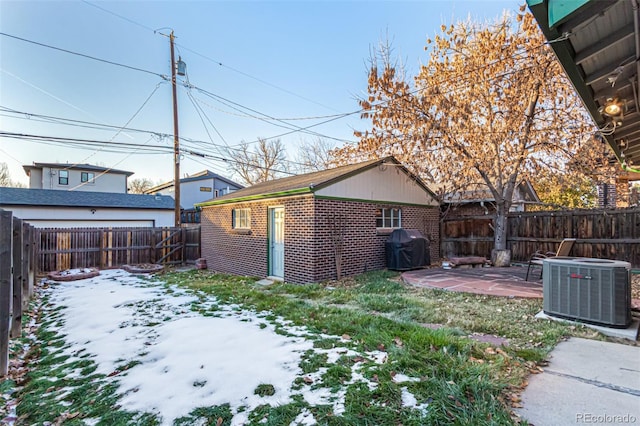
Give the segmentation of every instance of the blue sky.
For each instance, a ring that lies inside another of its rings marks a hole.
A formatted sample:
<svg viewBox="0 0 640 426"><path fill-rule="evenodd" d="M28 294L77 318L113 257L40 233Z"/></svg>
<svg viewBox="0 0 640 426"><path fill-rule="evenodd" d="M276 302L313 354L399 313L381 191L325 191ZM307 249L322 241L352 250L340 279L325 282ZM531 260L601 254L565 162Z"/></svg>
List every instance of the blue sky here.
<svg viewBox="0 0 640 426"><path fill-rule="evenodd" d="M173 133L171 85L160 76L170 74L169 39L165 36L172 28L176 36L176 52L187 64L188 89L179 79L178 102L180 135L194 141L181 144L192 151L223 157L217 146L234 145L291 132L281 138L292 161L300 144L317 136L294 130L324 121L335 115L359 110L356 98L366 93L367 63L371 49L388 36L397 54L405 62L409 76L415 74L420 64L426 62L425 40L438 32L439 26L470 17L480 21L493 20L507 10L514 13L522 2L490 0L462 1L108 1L0 1L0 6L0 29L2 33L152 72L146 73L58 51L0 35L0 107L28 114L0 111L0 131L5 132L143 145L135 151L112 145L105 149L94 146L74 148L68 143L37 142L0 136L0 162L7 162L13 179L28 182L21 165L36 162L83 162L135 172L132 178L148 178L154 181L173 179L172 138L160 136ZM365 130L369 125L355 114L311 128L337 145L354 140L353 129ZM181 174L208 169L230 177L226 162L187 154L181 160ZM155 133L93 129L45 121L39 115L146 130ZM161 146L151 153L149 146ZM288 120L274 121L265 117Z"/></svg>

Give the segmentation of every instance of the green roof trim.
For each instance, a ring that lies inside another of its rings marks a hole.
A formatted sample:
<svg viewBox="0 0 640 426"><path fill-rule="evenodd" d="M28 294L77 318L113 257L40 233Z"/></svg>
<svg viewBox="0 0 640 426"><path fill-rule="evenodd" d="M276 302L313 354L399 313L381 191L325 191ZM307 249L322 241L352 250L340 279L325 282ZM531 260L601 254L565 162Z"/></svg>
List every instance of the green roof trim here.
<svg viewBox="0 0 640 426"><path fill-rule="evenodd" d="M262 199L284 197L303 194L311 193L313 192L310 188L306 187L307 188L302 188L285 191L263 194L253 195L241 197L233 198L227 198L218 200L214 200L195 204L196 207L203 207L248 201L260 200Z"/></svg>

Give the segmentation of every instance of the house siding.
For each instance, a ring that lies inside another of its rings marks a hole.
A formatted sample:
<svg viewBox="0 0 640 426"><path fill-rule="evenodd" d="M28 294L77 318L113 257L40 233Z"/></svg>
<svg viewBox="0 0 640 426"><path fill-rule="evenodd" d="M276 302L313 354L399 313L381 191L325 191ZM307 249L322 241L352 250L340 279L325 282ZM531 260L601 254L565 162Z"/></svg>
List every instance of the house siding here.
<svg viewBox="0 0 640 426"><path fill-rule="evenodd" d="M312 283L336 278L336 268L333 239L335 228L331 225L335 218L344 218L345 229L342 268L343 277L371 270L383 269L386 265L384 247L387 236L377 234L375 216L376 209L383 207L402 207L402 227L421 230L430 240L431 259L439 259L439 207L416 206L319 199L310 194L298 197L277 198L252 202L243 202L205 207L202 212L202 254L211 270L235 274L264 277L268 275L268 246L267 235L268 207L282 206L285 210L285 252L284 281L292 283ZM251 235L236 233L232 228L231 213L234 208L251 208Z"/></svg>
<svg viewBox="0 0 640 426"><path fill-rule="evenodd" d="M49 167L33 168L30 171L30 188L34 189L73 190L93 192L127 193L127 175L122 173L117 173L113 172L105 173L95 170L85 170L81 168L65 167L61 166L56 168ZM68 171L68 183L64 185L59 184L59 173L62 169ZM82 172L93 173L94 181L90 182L82 182L81 179Z"/></svg>
<svg viewBox="0 0 640 426"><path fill-rule="evenodd" d="M225 180L219 178L209 177L203 177L203 178L180 183L181 201L181 205L183 209L194 209L196 203L207 201L217 198L216 191L218 191L218 197L235 191L241 188L239 185L231 185ZM148 191L152 194L161 194L171 196L175 198L175 187L173 184L156 191ZM201 188L209 188L211 191L201 191Z"/></svg>

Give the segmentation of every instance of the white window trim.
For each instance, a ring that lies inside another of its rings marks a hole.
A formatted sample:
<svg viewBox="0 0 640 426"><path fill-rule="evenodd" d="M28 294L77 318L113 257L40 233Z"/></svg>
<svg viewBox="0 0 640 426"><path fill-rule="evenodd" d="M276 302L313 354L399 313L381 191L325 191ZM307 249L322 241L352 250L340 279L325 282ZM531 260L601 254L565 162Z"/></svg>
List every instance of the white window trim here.
<svg viewBox="0 0 640 426"><path fill-rule="evenodd" d="M376 229L398 229L402 227L402 209L399 207L388 207L386 208L380 208L382 215L382 226L378 226L377 222L379 218L376 214L376 218L375 216L376 222ZM384 226L386 221L390 218L391 226ZM393 214L393 213L395 209L398 213L397 219ZM395 221L397 221L397 226L393 226ZM386 216L388 213L391 217Z"/></svg>
<svg viewBox="0 0 640 426"><path fill-rule="evenodd" d="M233 221L232 225L233 229L251 229L251 208L240 208L238 209L233 209L232 215ZM245 213L244 221L243 220L241 211ZM246 222L243 224L242 222Z"/></svg>

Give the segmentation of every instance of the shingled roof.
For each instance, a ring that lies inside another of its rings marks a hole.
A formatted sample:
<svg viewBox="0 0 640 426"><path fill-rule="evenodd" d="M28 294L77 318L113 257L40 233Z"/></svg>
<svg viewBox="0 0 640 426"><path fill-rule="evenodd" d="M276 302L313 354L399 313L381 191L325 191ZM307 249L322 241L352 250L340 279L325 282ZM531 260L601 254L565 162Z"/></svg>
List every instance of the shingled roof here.
<svg viewBox="0 0 640 426"><path fill-rule="evenodd" d="M68 191L41 189L31 189L0 187L0 207L17 206L81 207L120 208L154 209L174 210L175 200L169 196L114 193L78 191Z"/></svg>
<svg viewBox="0 0 640 426"><path fill-rule="evenodd" d="M180 179L180 183L185 183L190 182L210 179L214 179L222 181L240 188L244 188L243 186L231 180L213 172L209 170L206 170L190 175L187 177ZM158 185L148 189L144 193L153 193L174 186L174 181L172 180Z"/></svg>
<svg viewBox="0 0 640 426"><path fill-rule="evenodd" d="M195 204L202 207L239 201L268 198L306 193L311 193L360 173L384 163L393 163L414 179L421 187L435 198L436 197L419 178L413 175L394 157L390 156L381 159L377 159L315 172L277 179L270 181L256 184L247 188L242 189L210 201Z"/></svg>

